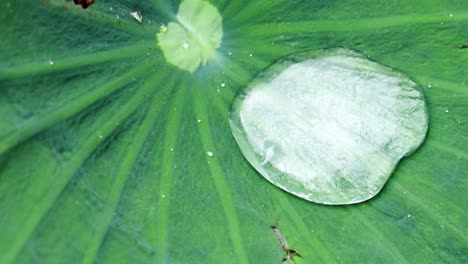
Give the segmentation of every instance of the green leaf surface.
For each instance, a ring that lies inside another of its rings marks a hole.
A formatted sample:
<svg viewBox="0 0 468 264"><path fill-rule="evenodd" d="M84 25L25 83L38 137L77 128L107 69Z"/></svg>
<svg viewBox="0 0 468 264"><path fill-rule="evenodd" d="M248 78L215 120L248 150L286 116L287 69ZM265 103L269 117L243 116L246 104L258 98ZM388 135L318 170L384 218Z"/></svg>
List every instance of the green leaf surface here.
<svg viewBox="0 0 468 264"><path fill-rule="evenodd" d="M96 2L85 10L66 0L23 0L0 2L0 263L280 263L285 254L270 227L279 218L279 227L289 245L303 255L296 263L468 263L467 187L468 163L468 50L458 48L468 43L468 2L461 0L374 1L228 0L209 1L222 16L223 39L215 58L191 74L168 63L156 40L160 27L173 21L181 2L166 0L138 1L117 0ZM259 175L243 157L230 131L228 117L233 98L260 72L279 59L291 53L344 46L359 51L374 61L405 73L423 87L428 102L430 125L426 141L416 153L402 161L381 193L369 202L347 206L320 206L295 197L275 187ZM129 14L136 11L143 15L143 24Z"/></svg>

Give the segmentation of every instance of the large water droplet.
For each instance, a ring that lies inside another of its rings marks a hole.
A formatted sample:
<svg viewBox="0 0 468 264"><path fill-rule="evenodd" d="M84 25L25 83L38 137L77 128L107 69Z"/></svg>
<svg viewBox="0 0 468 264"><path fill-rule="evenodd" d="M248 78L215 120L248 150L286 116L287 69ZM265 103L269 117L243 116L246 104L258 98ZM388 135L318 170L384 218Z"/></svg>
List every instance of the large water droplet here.
<svg viewBox="0 0 468 264"><path fill-rule="evenodd" d="M345 49L331 51L299 54L291 56L278 62L258 77L235 100L230 116L230 122L233 133L245 157L259 173L269 181L288 192L307 200L325 204L348 204L361 202L373 197L381 190L402 157L409 155L423 142L428 128L428 114L424 97L417 85L404 75L394 70L371 61L359 54Z"/></svg>

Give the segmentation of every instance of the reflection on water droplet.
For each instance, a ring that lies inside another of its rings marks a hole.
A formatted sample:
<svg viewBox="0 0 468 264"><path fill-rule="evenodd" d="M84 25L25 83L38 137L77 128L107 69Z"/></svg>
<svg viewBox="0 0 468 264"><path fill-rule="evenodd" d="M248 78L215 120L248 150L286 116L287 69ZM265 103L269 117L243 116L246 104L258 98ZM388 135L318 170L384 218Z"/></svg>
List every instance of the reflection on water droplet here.
<svg viewBox="0 0 468 264"><path fill-rule="evenodd" d="M432 88L432 85L430 84L429 83L427 87L429 88Z"/></svg>
<svg viewBox="0 0 468 264"><path fill-rule="evenodd" d="M49 59L48 64L50 65L54 65L54 61L51 59Z"/></svg>
<svg viewBox="0 0 468 264"><path fill-rule="evenodd" d="M183 48L187 49L188 47L189 49L189 44L185 42L183 45Z"/></svg>
<svg viewBox="0 0 468 264"><path fill-rule="evenodd" d="M161 195L162 198L166 198L166 195L164 194Z"/></svg>
<svg viewBox="0 0 468 264"><path fill-rule="evenodd" d="M412 216L412 215L408 213L407 216L409 218L413 217Z"/></svg>
<svg viewBox="0 0 468 264"><path fill-rule="evenodd" d="M448 113L449 111L449 109L445 109L445 112Z"/></svg>
<svg viewBox="0 0 468 264"><path fill-rule="evenodd" d="M248 55L251 57L254 55L251 53Z"/></svg>
<svg viewBox="0 0 468 264"><path fill-rule="evenodd" d="M208 151L207 154L209 157L213 157L214 155L214 153L210 151Z"/></svg>
<svg viewBox="0 0 468 264"><path fill-rule="evenodd" d="M449 17L453 17L454 16L452 12L451 14L450 12Z"/></svg>
<svg viewBox="0 0 468 264"><path fill-rule="evenodd" d="M202 121L198 116L196 120L198 122L196 123L201 123Z"/></svg>
<svg viewBox="0 0 468 264"><path fill-rule="evenodd" d="M225 83L221 83L221 87L225 87L227 85Z"/></svg>

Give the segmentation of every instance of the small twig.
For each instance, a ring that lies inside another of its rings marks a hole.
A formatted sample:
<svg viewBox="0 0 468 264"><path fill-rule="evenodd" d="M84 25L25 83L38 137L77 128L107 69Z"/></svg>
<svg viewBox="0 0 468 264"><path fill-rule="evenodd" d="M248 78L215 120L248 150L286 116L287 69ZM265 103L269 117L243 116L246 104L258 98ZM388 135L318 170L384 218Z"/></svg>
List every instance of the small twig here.
<svg viewBox="0 0 468 264"><path fill-rule="evenodd" d="M293 249L289 248L289 247L284 236L283 236L278 228L278 221L273 225L271 227L273 231L278 238L282 247L282 248L286 254L286 257L282 260L284 261L282 262L287 261L291 264L295 264L294 258L295 256L303 258L302 257L301 255L297 250Z"/></svg>

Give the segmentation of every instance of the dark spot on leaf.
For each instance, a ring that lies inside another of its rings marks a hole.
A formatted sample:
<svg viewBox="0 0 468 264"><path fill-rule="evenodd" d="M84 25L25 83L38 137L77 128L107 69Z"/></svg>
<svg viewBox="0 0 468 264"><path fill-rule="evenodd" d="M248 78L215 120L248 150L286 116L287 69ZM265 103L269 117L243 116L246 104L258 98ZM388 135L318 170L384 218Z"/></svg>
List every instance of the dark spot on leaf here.
<svg viewBox="0 0 468 264"><path fill-rule="evenodd" d="M94 3L94 0L74 0L74 2L76 5L80 5L85 9Z"/></svg>
<svg viewBox="0 0 468 264"><path fill-rule="evenodd" d="M464 44L458 47L460 49L468 49L468 44Z"/></svg>

